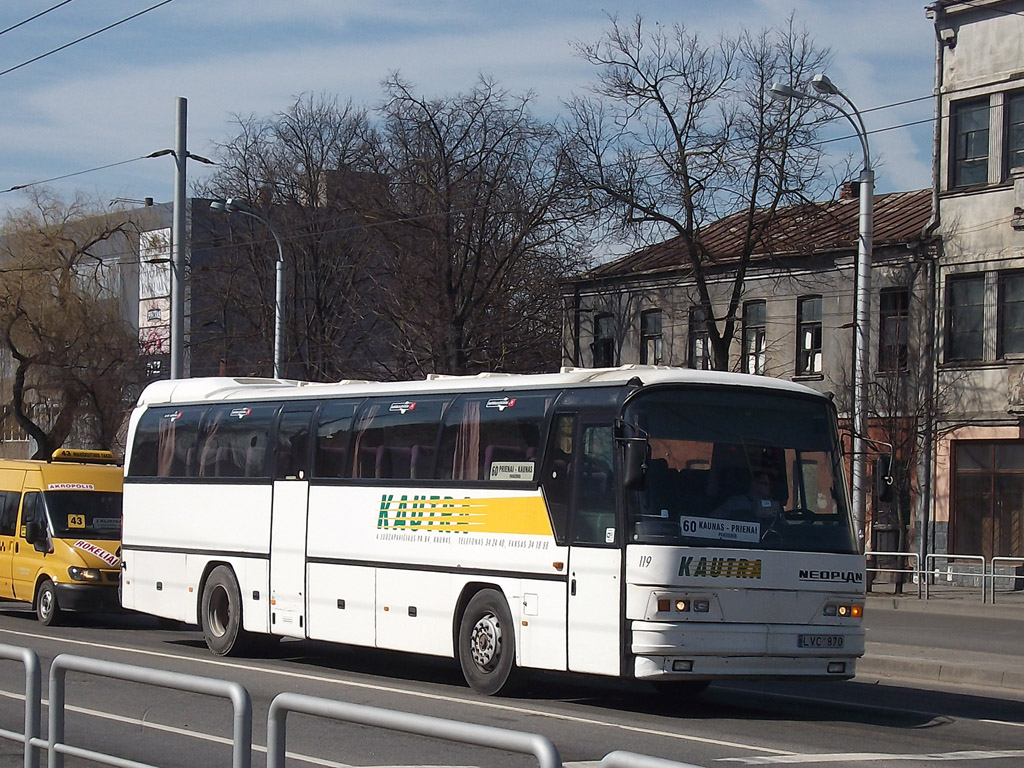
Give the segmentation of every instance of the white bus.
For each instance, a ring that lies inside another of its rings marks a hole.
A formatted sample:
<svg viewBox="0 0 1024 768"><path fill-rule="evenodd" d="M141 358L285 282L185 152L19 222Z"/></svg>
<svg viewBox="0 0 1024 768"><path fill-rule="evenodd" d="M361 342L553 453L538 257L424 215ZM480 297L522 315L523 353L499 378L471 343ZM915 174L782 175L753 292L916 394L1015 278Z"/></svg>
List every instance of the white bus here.
<svg viewBox="0 0 1024 768"><path fill-rule="evenodd" d="M634 365L618 369L567 369L559 374L440 377L401 383L344 382L320 384L278 380L215 378L156 382L145 389L131 418L124 492L122 603L126 608L201 626L214 654L237 655L258 635L288 636L457 658L470 687L486 695L508 692L524 669L569 671L643 680L693 692L720 678L852 678L863 647L864 558L853 529L831 399L797 384L762 377Z"/></svg>

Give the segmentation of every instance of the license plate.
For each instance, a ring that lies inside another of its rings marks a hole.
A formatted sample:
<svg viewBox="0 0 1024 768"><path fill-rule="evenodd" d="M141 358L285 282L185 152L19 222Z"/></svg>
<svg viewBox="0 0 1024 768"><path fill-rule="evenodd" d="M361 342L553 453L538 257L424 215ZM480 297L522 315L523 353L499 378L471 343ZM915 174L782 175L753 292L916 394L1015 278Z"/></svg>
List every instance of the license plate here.
<svg viewBox="0 0 1024 768"><path fill-rule="evenodd" d="M798 635L798 646L802 648L836 649L844 647L844 635Z"/></svg>

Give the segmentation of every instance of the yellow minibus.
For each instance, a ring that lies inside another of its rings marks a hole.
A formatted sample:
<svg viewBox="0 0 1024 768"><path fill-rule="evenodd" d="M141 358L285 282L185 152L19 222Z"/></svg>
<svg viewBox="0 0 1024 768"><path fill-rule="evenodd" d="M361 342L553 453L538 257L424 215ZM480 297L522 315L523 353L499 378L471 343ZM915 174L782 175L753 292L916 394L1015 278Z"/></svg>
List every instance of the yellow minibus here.
<svg viewBox="0 0 1024 768"><path fill-rule="evenodd" d="M59 622L64 611L99 611L117 608L121 558L120 547L123 473L111 452L58 449L50 461L28 460L0 460L0 598L33 604L38 620L48 626Z"/></svg>

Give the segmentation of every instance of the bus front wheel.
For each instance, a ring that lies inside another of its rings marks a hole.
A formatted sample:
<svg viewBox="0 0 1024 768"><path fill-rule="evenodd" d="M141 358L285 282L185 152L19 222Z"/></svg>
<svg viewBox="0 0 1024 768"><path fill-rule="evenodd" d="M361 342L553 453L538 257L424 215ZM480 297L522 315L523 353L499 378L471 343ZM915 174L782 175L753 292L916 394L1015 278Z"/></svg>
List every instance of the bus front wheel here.
<svg viewBox="0 0 1024 768"><path fill-rule="evenodd" d="M459 660L464 677L471 688L481 694L492 695L506 694L512 691L518 681L518 671L515 665L515 639L512 618L503 595L497 591L488 589L479 592L469 601L459 627Z"/></svg>
<svg viewBox="0 0 1024 768"><path fill-rule="evenodd" d="M241 593L236 579L231 569L225 566L218 566L210 574L203 589L201 614L204 637L207 645L216 655L223 656L238 655L245 651L248 641L248 635L242 627L242 606Z"/></svg>

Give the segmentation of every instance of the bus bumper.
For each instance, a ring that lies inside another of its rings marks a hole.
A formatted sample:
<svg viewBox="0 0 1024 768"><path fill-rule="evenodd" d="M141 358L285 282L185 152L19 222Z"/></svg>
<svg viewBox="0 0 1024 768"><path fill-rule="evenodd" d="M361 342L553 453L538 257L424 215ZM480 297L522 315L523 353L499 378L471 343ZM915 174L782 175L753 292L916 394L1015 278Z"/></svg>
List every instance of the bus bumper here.
<svg viewBox="0 0 1024 768"><path fill-rule="evenodd" d="M632 647L635 677L639 679L785 678L849 679L855 675L856 659L864 654L864 629L859 626L823 626L748 624L725 624L633 622Z"/></svg>
<svg viewBox="0 0 1024 768"><path fill-rule="evenodd" d="M120 610L117 585L71 584L58 583L54 585L56 592L58 604L61 610L106 612Z"/></svg>

